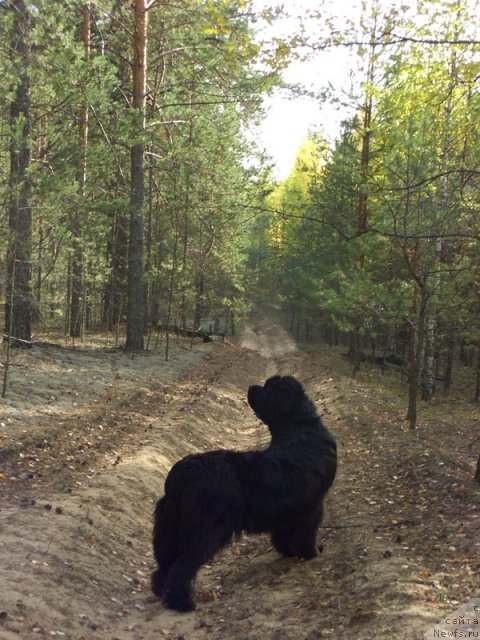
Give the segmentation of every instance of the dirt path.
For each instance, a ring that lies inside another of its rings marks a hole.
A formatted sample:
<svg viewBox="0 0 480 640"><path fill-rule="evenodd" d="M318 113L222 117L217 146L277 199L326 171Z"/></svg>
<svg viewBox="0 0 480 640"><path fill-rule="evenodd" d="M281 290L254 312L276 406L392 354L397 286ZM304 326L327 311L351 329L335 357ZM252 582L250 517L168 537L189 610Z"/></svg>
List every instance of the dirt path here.
<svg viewBox="0 0 480 640"><path fill-rule="evenodd" d="M391 475L398 464L402 440L394 441L387 462L376 460L375 442L385 436L356 428L344 387L325 364L318 364L318 354L299 351L288 335L262 316L255 317L239 345L216 346L175 382L151 385L99 424L91 424L79 444L82 455L72 453L72 439L56 437L58 456L49 454L50 473L30 489L23 475L10 484L0 512L0 640L62 637L71 640L149 640L155 638L195 640L239 639L252 640L314 640L324 638L369 640L373 638L416 639L441 616L433 572L427 561L428 540L422 541L415 500L407 500L410 484L404 468ZM298 375L339 441L340 472L328 502L328 515L321 533L325 552L309 563L278 557L264 536L243 538L201 570L197 583L197 610L189 615L168 611L149 592L149 576L153 566L150 541L152 508L163 489L163 479L174 461L191 451L223 447L250 448L267 442L267 429L256 420L245 402L246 388L275 372ZM102 457L88 458L98 435L109 442ZM75 415L63 425L64 433L77 433L79 419ZM35 452L27 447L19 464ZM432 519L421 529L426 536L431 529ZM67 455L75 459L62 461L64 439ZM109 430L120 429L117 444ZM83 453L90 462L82 467Z"/></svg>

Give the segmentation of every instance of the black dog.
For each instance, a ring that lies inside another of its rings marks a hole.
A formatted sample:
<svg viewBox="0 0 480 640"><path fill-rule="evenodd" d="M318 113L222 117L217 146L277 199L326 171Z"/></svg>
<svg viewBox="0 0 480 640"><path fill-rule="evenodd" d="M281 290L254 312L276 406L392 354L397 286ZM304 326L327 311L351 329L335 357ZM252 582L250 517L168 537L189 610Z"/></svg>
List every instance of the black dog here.
<svg viewBox="0 0 480 640"><path fill-rule="evenodd" d="M192 598L192 583L200 567L211 559L215 553L243 531L250 533L269 532L275 549L283 555L310 559L317 555L316 534L323 515L323 499L334 479L336 468L336 444L298 381L290 376L273 376L263 386L253 385L248 389L248 401L255 413L270 429L272 443L263 451L241 452L222 450L190 455L176 463L165 480L165 494L156 505L153 538L154 554L159 567L152 575L152 590L168 607L181 611L189 611L195 608Z"/></svg>

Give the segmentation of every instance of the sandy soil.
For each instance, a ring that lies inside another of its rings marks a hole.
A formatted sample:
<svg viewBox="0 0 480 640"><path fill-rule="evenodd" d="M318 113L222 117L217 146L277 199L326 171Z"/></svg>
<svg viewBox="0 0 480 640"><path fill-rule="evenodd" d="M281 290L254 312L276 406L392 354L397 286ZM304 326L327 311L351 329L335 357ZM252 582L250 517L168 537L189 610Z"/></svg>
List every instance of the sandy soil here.
<svg viewBox="0 0 480 640"><path fill-rule="evenodd" d="M458 469L445 474L444 462L432 473L433 446L424 433L413 439L400 422L390 423L396 407L390 407L387 421L385 398L373 397L363 381L352 381L328 352L300 349L282 329L258 313L236 345L176 345L167 364L159 353L130 357L120 353L80 352L50 349L18 356L7 402L1 406L0 495L0 640L62 637L73 640L147 640L155 638L198 640L232 638L249 640L384 639L416 639L443 614L479 592L480 548L478 543L480 497L473 487L457 479ZM276 372L296 375L303 383L339 442L339 474L328 501L328 514L320 533L325 551L310 563L279 557L264 536L244 537L202 569L196 584L197 611L185 615L166 610L149 591L149 576L153 566L150 540L152 512L171 464L188 452L223 447L242 449L262 446L267 440L267 430L254 416L245 401L246 388Z"/></svg>

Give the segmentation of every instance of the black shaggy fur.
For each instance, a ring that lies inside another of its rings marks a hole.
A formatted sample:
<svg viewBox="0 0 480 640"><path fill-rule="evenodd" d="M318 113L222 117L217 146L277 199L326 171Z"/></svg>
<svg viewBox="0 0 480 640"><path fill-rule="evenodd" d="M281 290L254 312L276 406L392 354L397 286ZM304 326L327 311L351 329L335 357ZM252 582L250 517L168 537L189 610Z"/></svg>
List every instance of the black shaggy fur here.
<svg viewBox="0 0 480 640"><path fill-rule="evenodd" d="M173 466L165 481L165 494L156 505L153 538L154 553L159 568L152 574L152 590L168 607L180 611L189 611L195 607L192 597L192 583L200 567L211 559L217 551L226 546L235 534L269 532L275 549L283 555L309 559L317 555L316 533L323 514L323 498L334 480L336 469L336 444L298 381L292 376L276 376L268 379L264 386L254 385L248 389L248 401L255 414L270 428L271 442L266 450L241 452L225 450L189 455Z"/></svg>

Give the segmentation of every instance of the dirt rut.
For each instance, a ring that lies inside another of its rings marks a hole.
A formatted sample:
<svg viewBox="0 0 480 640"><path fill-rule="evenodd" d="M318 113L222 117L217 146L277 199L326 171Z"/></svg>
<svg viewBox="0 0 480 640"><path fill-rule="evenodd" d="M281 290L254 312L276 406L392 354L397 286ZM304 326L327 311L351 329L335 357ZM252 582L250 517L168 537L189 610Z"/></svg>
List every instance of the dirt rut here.
<svg viewBox="0 0 480 640"><path fill-rule="evenodd" d="M209 640L226 638L276 640L328 638L367 640L373 638L421 638L426 627L439 617L437 612L420 603L423 586L415 577L421 568L403 554L396 540L408 525L375 530L386 514L363 497L371 494L358 486L357 468L368 463L368 451L363 440L350 432L343 422L341 402L335 382L327 368L318 364L318 357L298 350L286 332L262 317L256 317L238 346L219 346L174 383L157 385L120 409L118 418L129 421L134 438L122 442L108 466L72 471L69 481L62 492L52 492L46 482L41 494L23 489L21 495L6 501L0 515L0 573L1 577L0 640L62 637L71 640L149 640L155 638ZM239 449L263 446L268 440L266 428L256 420L245 401L247 386L275 373L298 375L339 442L340 471L328 503L328 515L321 533L325 549L319 558L306 562L282 558L271 547L267 536L244 537L201 570L196 587L197 610L187 615L169 611L149 592L149 576L153 566L151 547L151 516L156 499L162 494L164 477L174 461L190 452L222 447ZM369 477L372 487L382 482L381 471L372 468Z"/></svg>

